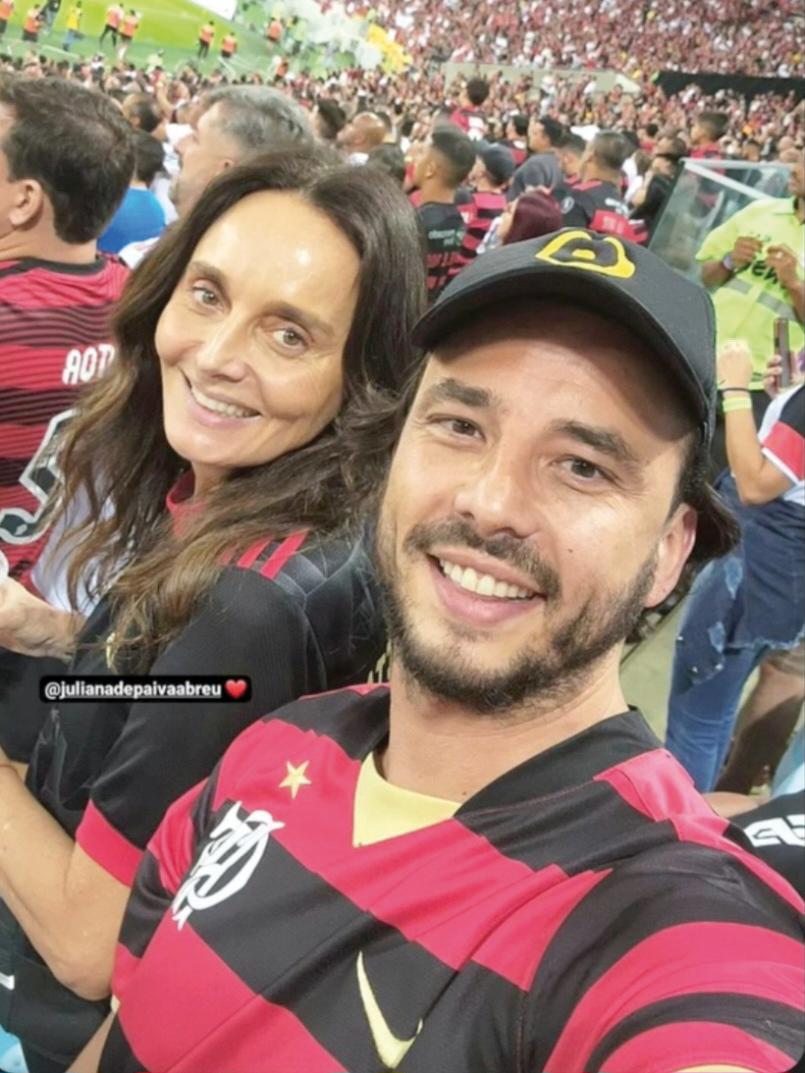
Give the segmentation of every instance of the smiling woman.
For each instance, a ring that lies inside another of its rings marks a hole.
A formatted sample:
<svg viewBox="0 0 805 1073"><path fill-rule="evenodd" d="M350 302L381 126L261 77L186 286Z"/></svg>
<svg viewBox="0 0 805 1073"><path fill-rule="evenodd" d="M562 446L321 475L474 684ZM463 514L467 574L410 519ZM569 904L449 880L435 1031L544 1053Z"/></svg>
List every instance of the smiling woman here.
<svg viewBox="0 0 805 1073"><path fill-rule="evenodd" d="M0 970L11 988L0 988L0 1024L20 1037L31 1073L65 1067L105 1016L114 946L128 890L140 857L168 805L209 773L229 743L253 720L301 695L365 681L382 653L384 641L375 588L360 532L361 511L386 461L377 430L393 413L398 390L412 370L411 328L424 305L424 261L414 212L392 181L372 171L345 167L325 152L307 149L280 154L224 174L133 275L115 319L119 357L107 376L86 395L66 436L63 454L65 517L79 500L89 502L88 521L74 533L69 576L74 587L93 576L103 598L79 637L71 671L76 674L220 675L251 680L251 694L230 703L83 701L54 707L35 747L26 787L0 756ZM276 781L305 769L304 757L278 756Z"/></svg>

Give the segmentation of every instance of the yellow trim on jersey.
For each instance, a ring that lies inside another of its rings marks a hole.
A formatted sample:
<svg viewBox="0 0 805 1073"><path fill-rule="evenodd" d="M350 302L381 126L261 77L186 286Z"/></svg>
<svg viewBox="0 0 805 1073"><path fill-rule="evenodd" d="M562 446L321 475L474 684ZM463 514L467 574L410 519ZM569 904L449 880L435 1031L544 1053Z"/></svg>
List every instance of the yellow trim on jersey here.
<svg viewBox="0 0 805 1073"><path fill-rule="evenodd" d="M687 1069L678 1071L678 1073L753 1073L753 1071L743 1067L720 1065L715 1066L711 1065L704 1066L692 1067Z"/></svg>
<svg viewBox="0 0 805 1073"><path fill-rule="evenodd" d="M353 846L370 845L377 842L431 826L454 815L459 807L459 803L414 792L390 784L379 773L372 753L362 763L356 787L354 803Z"/></svg>

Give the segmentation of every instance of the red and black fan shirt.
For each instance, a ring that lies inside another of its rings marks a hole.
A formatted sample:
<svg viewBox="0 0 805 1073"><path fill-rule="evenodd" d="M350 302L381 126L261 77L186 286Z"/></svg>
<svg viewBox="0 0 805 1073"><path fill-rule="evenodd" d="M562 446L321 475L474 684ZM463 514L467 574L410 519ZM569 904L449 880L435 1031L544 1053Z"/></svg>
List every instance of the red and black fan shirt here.
<svg viewBox="0 0 805 1073"><path fill-rule="evenodd" d="M361 772L388 735L388 689L378 686L301 700L254 725L229 749L210 780L176 803L148 846L124 920L112 987L121 1004L99 1066L102 1072L231 1070L252 1073L490 1073L637 1073L669 1073L703 1064L733 1064L764 1073L790 1068L805 1048L801 900L783 879L734 841L636 711L612 717L520 765L469 799L450 818L366 844L355 837Z"/></svg>
<svg viewBox="0 0 805 1073"><path fill-rule="evenodd" d="M45 530L41 518L44 502L60 478L56 458L59 434L70 417L79 389L102 374L116 353L110 334L110 314L129 273L124 264L102 258L89 265L69 265L30 259L0 263L0 564L6 562L12 577L20 577L33 564L41 547Z"/></svg>
<svg viewBox="0 0 805 1073"><path fill-rule="evenodd" d="M455 264L450 270L450 279L477 256L479 248L488 234L493 222L503 213L507 205L506 194L497 192L476 191L465 215L466 228L460 249Z"/></svg>
<svg viewBox="0 0 805 1073"><path fill-rule="evenodd" d="M629 210L615 184L600 180L578 181L572 185L563 184L553 190L553 196L559 204L562 213L564 226L587 228L606 234L613 234L626 239L633 239L636 231L628 218Z"/></svg>
<svg viewBox="0 0 805 1073"><path fill-rule="evenodd" d="M432 304L450 280L461 267L460 252L465 230L465 223L459 208L454 204L428 202L418 207L418 214L425 231L427 250L427 281L428 299Z"/></svg>
<svg viewBox="0 0 805 1073"><path fill-rule="evenodd" d="M238 702L141 702L101 700L54 704L36 742L27 777L28 789L90 857L122 883L131 885L146 846L170 804L210 773L230 743L263 713L300 696L368 680L385 650L385 638L374 576L365 545L367 538L320 538L302 531L283 540L263 540L223 570L183 632L159 654L149 669L150 675L222 675L251 678L251 698ZM0 972L17 981L13 992L0 986L0 1024L36 1049L68 1065L104 1017L109 1003L87 1003L61 986L26 938L7 905L0 900ZM117 677L126 667L109 668L105 651L111 625L108 603L103 601L87 622L69 673Z"/></svg>

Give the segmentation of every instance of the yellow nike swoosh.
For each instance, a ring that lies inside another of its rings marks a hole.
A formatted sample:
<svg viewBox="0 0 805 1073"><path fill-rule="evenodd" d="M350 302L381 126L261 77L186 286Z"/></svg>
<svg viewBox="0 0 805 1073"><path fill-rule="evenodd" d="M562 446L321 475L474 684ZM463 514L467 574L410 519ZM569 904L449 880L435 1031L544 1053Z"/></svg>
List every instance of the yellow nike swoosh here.
<svg viewBox="0 0 805 1073"><path fill-rule="evenodd" d="M402 1061L423 1028L423 1022L420 1018L415 1034L410 1039L402 1040L392 1033L383 1015L366 974L362 950L357 958L357 974L361 999L378 1055L388 1070L392 1070Z"/></svg>

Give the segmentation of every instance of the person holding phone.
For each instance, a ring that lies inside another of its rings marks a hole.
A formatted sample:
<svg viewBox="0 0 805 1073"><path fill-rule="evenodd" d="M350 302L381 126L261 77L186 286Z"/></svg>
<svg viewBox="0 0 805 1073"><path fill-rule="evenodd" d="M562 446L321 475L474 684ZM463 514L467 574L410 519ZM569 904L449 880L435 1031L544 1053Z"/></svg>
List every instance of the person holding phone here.
<svg viewBox="0 0 805 1073"><path fill-rule="evenodd" d="M675 648L666 746L688 770L701 792L713 790L728 748L744 686L751 673L773 653L783 654L795 651L805 635L805 562L801 553L805 537L805 396L800 359L788 355L788 375L795 386L776 394L758 431L751 401L753 362L750 348L744 340L733 340L720 347L718 365L729 469L720 482L719 491L740 521L742 540L733 552L708 566L696 579ZM784 380L782 355L773 362L775 395L780 381Z"/></svg>

